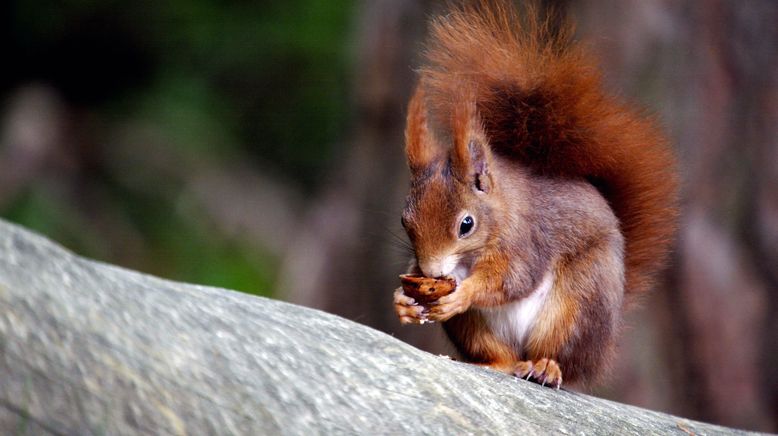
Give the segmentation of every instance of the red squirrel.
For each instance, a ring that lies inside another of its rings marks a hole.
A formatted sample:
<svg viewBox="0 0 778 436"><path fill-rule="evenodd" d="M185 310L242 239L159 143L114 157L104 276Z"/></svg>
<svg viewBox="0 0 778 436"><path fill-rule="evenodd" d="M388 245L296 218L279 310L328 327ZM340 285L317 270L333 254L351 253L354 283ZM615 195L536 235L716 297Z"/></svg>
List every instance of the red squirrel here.
<svg viewBox="0 0 778 436"><path fill-rule="evenodd" d="M673 153L653 119L604 92L597 65L582 46L573 41L571 25L553 26L533 13L524 18L507 1L482 2L458 7L432 20L419 82L409 104L405 136L407 161L411 172L410 189L401 219L416 254L409 272L429 278L452 277L457 281L453 293L421 305L399 288L394 293L395 310L402 323L440 322L463 360L558 388L562 382L587 385L601 377L611 360L624 309L634 297L648 290L667 256L675 228L678 183Z"/></svg>

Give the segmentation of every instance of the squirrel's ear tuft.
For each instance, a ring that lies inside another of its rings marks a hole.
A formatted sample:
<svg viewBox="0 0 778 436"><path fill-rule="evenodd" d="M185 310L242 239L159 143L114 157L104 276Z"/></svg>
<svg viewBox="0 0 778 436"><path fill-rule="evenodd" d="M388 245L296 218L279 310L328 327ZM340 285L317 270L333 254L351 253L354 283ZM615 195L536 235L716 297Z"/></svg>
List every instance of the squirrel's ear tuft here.
<svg viewBox="0 0 778 436"><path fill-rule="evenodd" d="M467 102L456 107L452 115L452 126L454 137L454 147L452 151L452 168L458 179L470 184L478 191L486 193L490 192L493 184L490 170L491 154L476 108L475 102L473 98L464 100Z"/></svg>
<svg viewBox="0 0 778 436"><path fill-rule="evenodd" d="M427 112L424 102L424 95L423 84L419 83L409 103L408 108L407 123L405 132L406 154L409 167L413 173L427 168L437 158L440 153L439 148L433 136L429 130Z"/></svg>

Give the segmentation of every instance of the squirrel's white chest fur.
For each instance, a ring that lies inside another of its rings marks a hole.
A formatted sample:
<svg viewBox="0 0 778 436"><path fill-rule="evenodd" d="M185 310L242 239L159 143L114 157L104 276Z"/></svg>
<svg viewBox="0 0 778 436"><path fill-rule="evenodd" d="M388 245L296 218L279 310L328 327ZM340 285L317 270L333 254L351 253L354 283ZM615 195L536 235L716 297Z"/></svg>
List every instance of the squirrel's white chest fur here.
<svg viewBox="0 0 778 436"><path fill-rule="evenodd" d="M544 277L539 286L523 299L497 307L480 309L488 325L497 338L506 343L511 344L520 349L522 348L529 332L538 316L543 305L553 285L553 273L549 272Z"/></svg>

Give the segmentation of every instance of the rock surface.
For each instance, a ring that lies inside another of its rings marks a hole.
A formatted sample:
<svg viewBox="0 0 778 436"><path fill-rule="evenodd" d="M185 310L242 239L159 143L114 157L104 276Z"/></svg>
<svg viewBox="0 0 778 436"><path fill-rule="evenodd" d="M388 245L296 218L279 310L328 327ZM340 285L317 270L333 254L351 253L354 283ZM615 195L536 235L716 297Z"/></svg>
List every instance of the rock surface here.
<svg viewBox="0 0 778 436"><path fill-rule="evenodd" d="M171 282L77 257L42 237L0 221L0 433L7 434L414 434L727 434L740 432L565 391L558 391L423 352L378 331L323 312L226 290Z"/></svg>

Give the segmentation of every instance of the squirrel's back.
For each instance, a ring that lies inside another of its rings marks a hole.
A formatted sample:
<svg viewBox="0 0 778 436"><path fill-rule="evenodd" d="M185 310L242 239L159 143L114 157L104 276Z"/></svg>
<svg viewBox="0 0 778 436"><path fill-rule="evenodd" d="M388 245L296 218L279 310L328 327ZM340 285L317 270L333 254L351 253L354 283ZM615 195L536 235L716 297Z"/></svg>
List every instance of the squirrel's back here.
<svg viewBox="0 0 778 436"><path fill-rule="evenodd" d="M587 180L599 190L618 218L625 242L626 293L637 294L650 288L652 278L665 261L674 234L677 211L677 178L674 158L666 139L650 117L604 93L598 67L584 49L572 41L572 26L539 16L533 9L521 17L509 3L495 0L455 8L452 12L433 21L426 49L427 64L421 69L422 80L432 112L439 121L449 122L461 101L474 98L492 149L498 155L517 160L538 174Z"/></svg>

